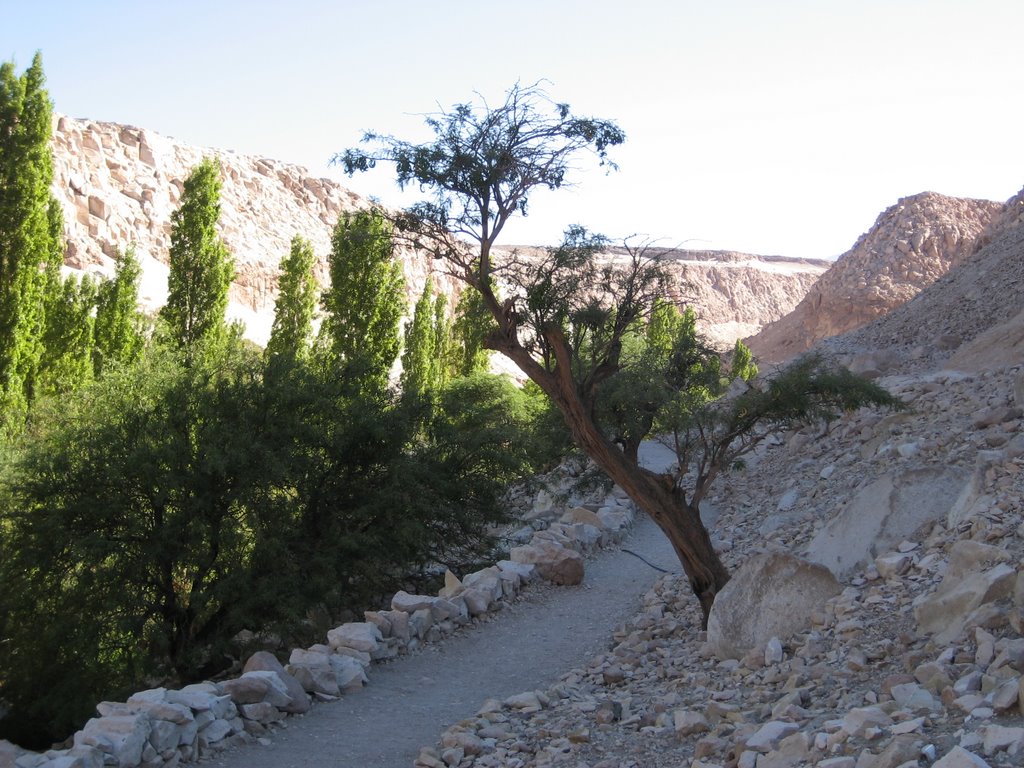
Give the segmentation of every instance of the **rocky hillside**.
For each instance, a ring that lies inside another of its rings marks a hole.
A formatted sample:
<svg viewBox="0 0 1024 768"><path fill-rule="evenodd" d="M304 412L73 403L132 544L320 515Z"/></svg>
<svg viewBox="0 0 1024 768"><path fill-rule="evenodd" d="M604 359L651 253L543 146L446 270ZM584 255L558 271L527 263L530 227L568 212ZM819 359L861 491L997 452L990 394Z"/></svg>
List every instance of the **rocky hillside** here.
<svg viewBox="0 0 1024 768"><path fill-rule="evenodd" d="M187 172L205 156L214 156L223 168L221 233L237 260L237 276L230 295L229 316L245 321L250 339L263 343L269 335L277 289L277 269L294 233L310 239L318 256L317 275L324 282L330 232L339 214L368 204L366 200L328 179L313 178L305 168L264 158L190 146L145 129L60 116L55 120L54 141L55 178L54 191L64 208L68 241L66 264L74 269L111 274L114 255L134 242L144 270L143 303L151 310L165 302L171 213L177 208ZM697 304L706 332L728 344L791 310L829 263L722 253L686 251L669 259L679 296ZM436 272L435 263L419 254L402 254L409 296L418 296L429 274L440 289L450 294L458 289L451 280Z"/></svg>
<svg viewBox="0 0 1024 768"><path fill-rule="evenodd" d="M755 354L763 360L780 362L807 350L817 341L863 326L909 300L967 258L992 234L989 228L1000 222L1004 206L995 202L956 198L926 192L902 199L881 214L873 226L820 279L790 314L766 327L748 341Z"/></svg>
<svg viewBox="0 0 1024 768"><path fill-rule="evenodd" d="M975 371L994 366L1017 364L1024 358L1024 194L1024 189L1004 205L979 238L980 250L910 301L883 317L857 330L825 341L821 346L823 350L839 355L857 370L880 372L915 372L947 367L958 370Z"/></svg>

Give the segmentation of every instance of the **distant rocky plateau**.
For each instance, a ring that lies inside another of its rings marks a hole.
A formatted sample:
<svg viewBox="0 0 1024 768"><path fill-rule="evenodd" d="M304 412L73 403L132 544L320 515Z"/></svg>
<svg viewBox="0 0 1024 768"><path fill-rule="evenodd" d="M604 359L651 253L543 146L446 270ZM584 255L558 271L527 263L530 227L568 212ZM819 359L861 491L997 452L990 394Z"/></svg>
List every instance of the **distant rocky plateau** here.
<svg viewBox="0 0 1024 768"><path fill-rule="evenodd" d="M305 167L219 149L193 147L147 129L56 115L54 122L54 192L64 208L67 240L66 267L73 271L112 275L115 255L133 244L144 269L140 299L146 311L154 311L166 301L171 215L179 204L185 177L205 155L220 163L222 182L220 233L236 259L236 278L230 290L229 318L244 321L247 337L262 345L269 336L278 289L278 267L296 233L311 241L317 255L316 278L326 285L330 233L340 214L368 206L370 201L330 179L313 177ZM744 337L761 360L780 363L829 338L861 328L908 302L955 267L1001 239L1019 218L1017 197L1006 203L948 197L927 191L898 201L836 262L720 251L658 249L671 277L671 298L696 309L703 334L724 347ZM462 287L426 254L403 250L400 254L410 307L428 279L453 302ZM540 251L534 246L504 246L497 255L515 248L526 254ZM623 248L609 248L607 258L626 258Z"/></svg>
<svg viewBox="0 0 1024 768"><path fill-rule="evenodd" d="M230 293L229 317L245 322L248 337L261 344L268 339L278 287L278 267L296 233L311 241L317 255L316 275L321 284L327 282L330 233L340 214L368 205L370 201L326 178L315 178L302 166L216 149L193 147L149 130L118 124L56 116L54 127L54 192L64 207L67 241L66 265L71 269L95 274L112 275L115 255L134 243L144 272L140 301L152 312L165 302L172 212L178 207L186 175L206 155L221 164L222 184L220 231L236 260L236 278ZM738 337L748 336L792 310L829 266L829 261L779 258L729 252L678 250L666 255L674 299L697 307L704 333L728 346ZM427 278L452 298L460 287L424 254L401 253L410 303L421 291Z"/></svg>

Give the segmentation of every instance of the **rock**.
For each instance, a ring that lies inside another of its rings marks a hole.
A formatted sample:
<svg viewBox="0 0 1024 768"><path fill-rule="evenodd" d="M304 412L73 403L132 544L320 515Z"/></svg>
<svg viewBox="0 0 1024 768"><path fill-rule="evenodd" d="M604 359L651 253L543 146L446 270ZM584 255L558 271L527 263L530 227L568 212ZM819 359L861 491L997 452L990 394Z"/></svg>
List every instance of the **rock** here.
<svg viewBox="0 0 1024 768"><path fill-rule="evenodd" d="M404 591L399 591L392 597L391 606L393 610L400 611L410 614L423 609L428 609L432 606L435 599L433 596L417 595L412 595Z"/></svg>
<svg viewBox="0 0 1024 768"><path fill-rule="evenodd" d="M783 738L799 731L800 727L797 723L775 721L770 721L762 726L744 742L747 748L758 752L766 753L775 748Z"/></svg>
<svg viewBox="0 0 1024 768"><path fill-rule="evenodd" d="M925 524L945 518L969 481L968 474L956 467L931 468L886 474L866 487L821 529L807 547L806 555L809 560L823 565L840 578L846 577L881 553L889 551Z"/></svg>
<svg viewBox="0 0 1024 768"><path fill-rule="evenodd" d="M143 752L151 732L151 721L147 715L130 715L94 718L89 720L83 729L74 735L74 746L89 746L97 748L113 756L119 768L134 768L141 762Z"/></svg>
<svg viewBox="0 0 1024 768"><path fill-rule="evenodd" d="M276 674L283 684L289 700L288 702L278 706L284 711L291 714L302 714L310 710L310 700L303 687L296 678L286 672L285 668L274 655L266 651L261 651L252 655L247 661L243 669L243 677L250 672L272 672Z"/></svg>
<svg viewBox="0 0 1024 768"><path fill-rule="evenodd" d="M1005 564L1001 564L983 573L972 573L963 577L945 577L937 590L913 607L920 631L935 634L937 642L944 644L953 640L963 631L966 620L973 611L982 605L1010 595L1016 578L1016 570Z"/></svg>
<svg viewBox="0 0 1024 768"><path fill-rule="evenodd" d="M872 706L872 707L855 708L849 711L842 719L842 729L852 737L863 737L868 729L874 727L886 727L893 723L892 718L881 708Z"/></svg>
<svg viewBox="0 0 1024 768"><path fill-rule="evenodd" d="M1006 751L1011 756L1017 755L1024 747L1024 727L1010 727L998 725L986 725L979 728L983 741L983 748L986 755L990 756L998 752Z"/></svg>
<svg viewBox="0 0 1024 768"><path fill-rule="evenodd" d="M373 653L377 651L383 638L379 629L375 624L368 622L354 622L347 623L328 631L327 636L331 648L336 650L342 646L366 653Z"/></svg>
<svg viewBox="0 0 1024 768"><path fill-rule="evenodd" d="M821 609L826 601L840 592L840 587L834 576L825 568L784 553L770 553L756 556L745 562L717 596L711 610L708 623L707 642L710 651L719 658L739 659L752 648L763 647L774 637L787 638L806 627L813 612Z"/></svg>
<svg viewBox="0 0 1024 768"><path fill-rule="evenodd" d="M535 541L531 545L513 548L510 554L511 559L515 562L534 564L540 576L558 585L571 586L582 582L584 575L584 565L582 556L578 553L549 541Z"/></svg>
<svg viewBox="0 0 1024 768"><path fill-rule="evenodd" d="M990 768L989 764L980 757L967 750L959 746L954 746L949 752L933 764L932 768Z"/></svg>
<svg viewBox="0 0 1024 768"><path fill-rule="evenodd" d="M673 721L676 734L681 737L685 737L700 733L706 732L711 729L710 725L705 717L702 713L690 710L676 710L673 714Z"/></svg>
<svg viewBox="0 0 1024 768"><path fill-rule="evenodd" d="M269 684L265 679L258 677L245 677L241 678L222 681L220 685L225 694L229 695L236 705L257 703L263 701L268 692Z"/></svg>
<svg viewBox="0 0 1024 768"><path fill-rule="evenodd" d="M486 594L476 589L470 588L464 590L461 595L464 601L468 611L471 616L477 616L486 613L489 609L491 603L489 598Z"/></svg>
<svg viewBox="0 0 1024 768"><path fill-rule="evenodd" d="M606 529L605 523L596 513L584 507L575 507L562 515L559 522L570 524L580 523L592 526L600 530Z"/></svg>

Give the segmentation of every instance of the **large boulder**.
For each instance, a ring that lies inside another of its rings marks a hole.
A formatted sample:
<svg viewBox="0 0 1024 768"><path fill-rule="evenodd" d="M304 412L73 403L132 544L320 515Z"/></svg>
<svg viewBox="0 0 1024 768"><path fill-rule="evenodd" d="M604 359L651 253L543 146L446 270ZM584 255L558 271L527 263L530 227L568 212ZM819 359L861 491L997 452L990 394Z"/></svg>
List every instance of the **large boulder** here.
<svg viewBox="0 0 1024 768"><path fill-rule="evenodd" d="M885 475L866 487L823 527L807 547L806 556L810 561L823 565L839 578L845 578L872 561L877 556L888 552L923 525L946 518L970 481L968 473L952 467L913 470L893 475Z"/></svg>
<svg viewBox="0 0 1024 768"><path fill-rule="evenodd" d="M740 568L717 596L709 616L707 637L708 649L720 658L741 658L752 649L764 647L773 636L784 639L807 628L812 613L821 609L826 601L841 591L838 581L827 568L785 553L766 553L751 558Z"/></svg>

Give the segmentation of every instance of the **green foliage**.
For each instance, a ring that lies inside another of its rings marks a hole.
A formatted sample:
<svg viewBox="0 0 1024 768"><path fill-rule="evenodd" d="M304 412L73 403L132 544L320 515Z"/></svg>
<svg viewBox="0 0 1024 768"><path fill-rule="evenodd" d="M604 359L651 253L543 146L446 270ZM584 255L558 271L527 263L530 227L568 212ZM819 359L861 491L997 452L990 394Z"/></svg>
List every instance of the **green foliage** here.
<svg viewBox="0 0 1024 768"><path fill-rule="evenodd" d="M322 302L326 313L320 332L328 355L336 367L346 370L349 379L362 381L364 390L383 390L387 385L389 374L400 350L399 324L404 304L402 269L393 256L392 228L380 210L370 209L342 216L333 231L330 259L331 287L325 291Z"/></svg>
<svg viewBox="0 0 1024 768"><path fill-rule="evenodd" d="M444 256L458 260L466 250L456 242L463 236L481 243L486 251L512 215L527 212L529 195L537 186L555 190L564 184L573 157L584 151L592 152L601 163L614 167L607 155L609 149L625 141L624 133L614 122L574 116L568 105L553 103L538 85L522 86L517 83L508 90L503 103L495 107L466 103L424 118L435 139L429 143L414 144L392 137L367 132L362 141L372 147L368 150L348 149L332 158L349 174L370 169L381 161L393 164L400 187L414 184L433 197L415 208L406 224L443 241ZM489 265L486 258L477 264L485 281L489 275Z"/></svg>
<svg viewBox="0 0 1024 768"><path fill-rule="evenodd" d="M315 259L312 245L298 234L292 240L289 254L281 263L280 289L275 308L275 315L270 337L266 349L267 360L279 357L287 361L303 360L308 353L313 331L313 321L317 299L317 288L313 270Z"/></svg>
<svg viewBox="0 0 1024 768"><path fill-rule="evenodd" d="M0 65L0 429L9 436L21 430L32 395L34 381L42 352L42 337L45 324L43 302L46 281L44 266L63 259L62 242L53 241L62 228L59 220L60 208L54 202L49 190L52 179L51 134L51 106L44 84L41 56L37 52L29 69L19 77L10 61Z"/></svg>
<svg viewBox="0 0 1024 768"><path fill-rule="evenodd" d="M456 375L464 377L488 371L489 357L485 344L488 334L496 327L493 318L484 303L482 295L477 291L468 289L462 291L456 306L452 332L453 336L453 365Z"/></svg>
<svg viewBox="0 0 1024 768"><path fill-rule="evenodd" d="M403 392L414 397L421 397L436 389L435 372L439 371L441 363L438 359L439 351L437 347L438 338L435 329L435 305L432 286L429 280L424 284L424 289L414 308L413 316L406 326L402 356L402 366L401 385Z"/></svg>
<svg viewBox="0 0 1024 768"><path fill-rule="evenodd" d="M137 366L112 369L93 386L42 411L10 479L11 504L3 520L10 532L2 567L3 582L11 590L10 619L0 661L0 695L13 706L21 719L51 728L53 737L62 737L99 698L150 675L196 676L216 644L242 627L240 619L273 608L261 602L273 595L273 574L251 568L274 504L264 503L267 479L275 476L263 439L260 385L254 358L238 349L185 366L180 354L154 349Z"/></svg>
<svg viewBox="0 0 1024 768"><path fill-rule="evenodd" d="M193 169L185 181L180 206L172 215L172 223L167 304L159 311L171 340L180 347L190 348L202 341L223 341L227 334L225 318L229 288L234 276L234 263L226 246L217 234L216 227L220 212L220 183L218 167L212 159L206 158Z"/></svg>
<svg viewBox="0 0 1024 768"><path fill-rule="evenodd" d="M43 337L42 352L34 389L35 397L69 393L84 386L93 377L94 335L94 315L97 305L97 286L87 274L80 279L72 274L61 280L57 277L48 287L44 301L46 326Z"/></svg>
<svg viewBox="0 0 1024 768"><path fill-rule="evenodd" d="M730 377L733 379L741 379L747 382L753 381L758 375L759 369L757 365L754 361L752 351L737 338L733 349L730 367Z"/></svg>
<svg viewBox="0 0 1024 768"><path fill-rule="evenodd" d="M93 365L97 376L113 365L124 365L134 363L141 355L145 339L144 318L138 309L138 294L141 275L141 268L132 245L125 253L118 255L114 278L99 284L94 329Z"/></svg>

